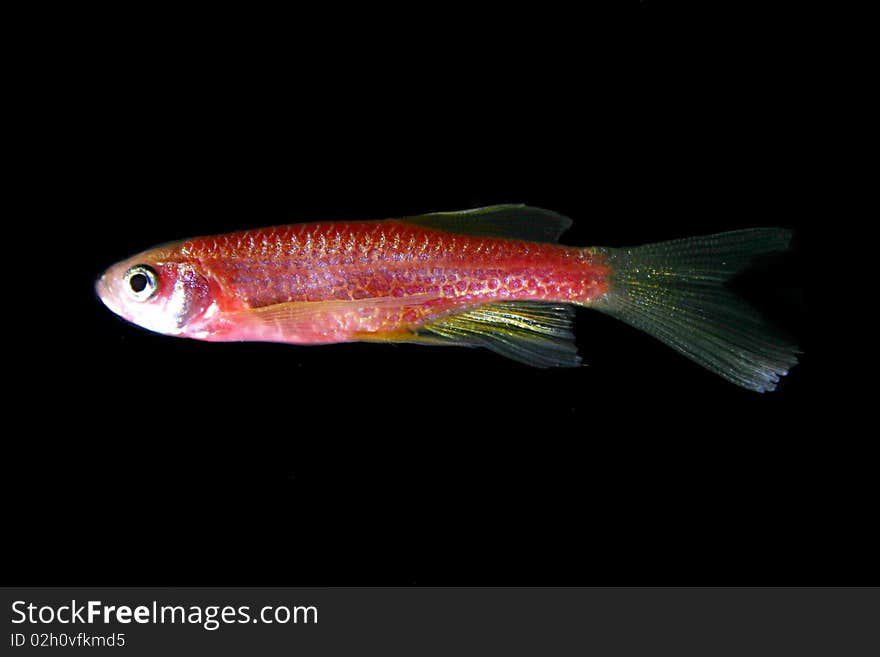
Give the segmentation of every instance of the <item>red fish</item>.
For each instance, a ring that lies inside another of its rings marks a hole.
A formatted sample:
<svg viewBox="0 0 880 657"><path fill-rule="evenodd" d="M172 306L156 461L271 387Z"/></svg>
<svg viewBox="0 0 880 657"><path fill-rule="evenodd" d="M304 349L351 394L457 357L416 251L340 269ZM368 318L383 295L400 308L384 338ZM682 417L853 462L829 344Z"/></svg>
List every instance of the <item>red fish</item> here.
<svg viewBox="0 0 880 657"><path fill-rule="evenodd" d="M761 392L771 390L796 362L797 347L775 335L756 312L734 296L723 283L758 255L787 248L790 234L781 228L758 228L623 249L563 246L556 242L572 221L551 211L517 204L380 221L298 224L189 239L156 247L109 267L95 284L98 295L109 309L133 323L155 332L212 341L263 341L302 344L372 341L481 346L535 367L576 366L580 363L572 332L574 306L588 307L605 312L649 333L733 383Z"/></svg>

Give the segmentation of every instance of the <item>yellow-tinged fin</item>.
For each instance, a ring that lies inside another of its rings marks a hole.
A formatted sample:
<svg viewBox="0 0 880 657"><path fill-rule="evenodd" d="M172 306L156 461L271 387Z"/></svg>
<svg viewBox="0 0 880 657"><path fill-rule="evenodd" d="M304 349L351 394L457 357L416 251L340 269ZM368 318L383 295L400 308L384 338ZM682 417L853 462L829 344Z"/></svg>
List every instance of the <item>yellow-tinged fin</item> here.
<svg viewBox="0 0 880 657"><path fill-rule="evenodd" d="M699 364L736 385L759 392L771 391L797 362L798 348L792 341L781 335L753 308L740 299L724 284L759 256L786 250L791 238L790 232L781 228L755 228L705 236L669 241L632 248L604 249L613 272L611 290L590 307L615 317L654 336Z"/></svg>
<svg viewBox="0 0 880 657"><path fill-rule="evenodd" d="M403 218L401 221L448 232L475 236L494 237L553 243L557 242L562 234L571 226L572 222L569 218L549 210L524 205L509 204L490 206L462 211L440 212Z"/></svg>
<svg viewBox="0 0 880 657"><path fill-rule="evenodd" d="M526 301L485 304L429 322L419 327L414 341L429 340L434 343L443 343L486 348L506 357L536 367L577 367L580 363L572 329L575 309L568 305Z"/></svg>

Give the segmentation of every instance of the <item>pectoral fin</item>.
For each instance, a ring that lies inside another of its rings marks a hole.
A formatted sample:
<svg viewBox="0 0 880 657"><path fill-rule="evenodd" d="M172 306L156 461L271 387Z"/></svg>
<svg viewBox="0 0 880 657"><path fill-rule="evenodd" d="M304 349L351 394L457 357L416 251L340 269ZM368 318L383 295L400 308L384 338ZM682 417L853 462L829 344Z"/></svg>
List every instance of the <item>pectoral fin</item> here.
<svg viewBox="0 0 880 657"><path fill-rule="evenodd" d="M423 294L404 297L379 297L350 300L299 301L281 303L245 310L250 320L279 331L284 334L297 335L314 332L316 327L331 328L334 322L347 317L354 317L365 319L384 313L399 311L435 299L436 295Z"/></svg>

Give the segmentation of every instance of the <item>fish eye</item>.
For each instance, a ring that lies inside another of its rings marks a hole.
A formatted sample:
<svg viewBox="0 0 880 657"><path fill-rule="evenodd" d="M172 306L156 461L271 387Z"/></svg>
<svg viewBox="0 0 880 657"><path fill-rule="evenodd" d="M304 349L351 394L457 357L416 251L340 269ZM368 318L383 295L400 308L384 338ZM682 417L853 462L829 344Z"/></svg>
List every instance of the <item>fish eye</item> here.
<svg viewBox="0 0 880 657"><path fill-rule="evenodd" d="M129 296L135 300L140 302L145 301L151 297L158 289L158 277L155 271L150 267L146 265L135 265L128 270L124 276L124 287Z"/></svg>

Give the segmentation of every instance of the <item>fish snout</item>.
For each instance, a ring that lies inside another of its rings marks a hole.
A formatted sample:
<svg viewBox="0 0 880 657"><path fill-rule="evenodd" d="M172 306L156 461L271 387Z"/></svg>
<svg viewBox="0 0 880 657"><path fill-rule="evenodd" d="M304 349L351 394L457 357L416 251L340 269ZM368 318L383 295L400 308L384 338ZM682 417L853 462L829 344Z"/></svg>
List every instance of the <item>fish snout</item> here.
<svg viewBox="0 0 880 657"><path fill-rule="evenodd" d="M104 305L115 314L123 316L122 305L118 299L118 289L114 282L114 277L119 275L115 267L111 267L103 272L99 278L94 282L94 289L97 296Z"/></svg>

